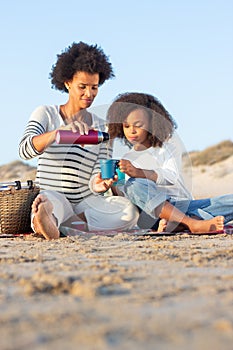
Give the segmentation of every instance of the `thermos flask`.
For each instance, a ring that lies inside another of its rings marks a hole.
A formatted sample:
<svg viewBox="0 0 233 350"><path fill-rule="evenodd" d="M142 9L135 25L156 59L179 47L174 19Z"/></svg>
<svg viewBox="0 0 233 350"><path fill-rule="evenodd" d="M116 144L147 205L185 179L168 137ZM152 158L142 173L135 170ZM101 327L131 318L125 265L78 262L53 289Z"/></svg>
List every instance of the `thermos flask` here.
<svg viewBox="0 0 233 350"><path fill-rule="evenodd" d="M86 136L86 134L82 135L81 136L79 132L74 132L70 130L58 130L56 133L56 143L61 144L87 144L85 145L92 144L98 144L109 140L109 134L106 132L104 132L96 130L89 130L89 132Z"/></svg>

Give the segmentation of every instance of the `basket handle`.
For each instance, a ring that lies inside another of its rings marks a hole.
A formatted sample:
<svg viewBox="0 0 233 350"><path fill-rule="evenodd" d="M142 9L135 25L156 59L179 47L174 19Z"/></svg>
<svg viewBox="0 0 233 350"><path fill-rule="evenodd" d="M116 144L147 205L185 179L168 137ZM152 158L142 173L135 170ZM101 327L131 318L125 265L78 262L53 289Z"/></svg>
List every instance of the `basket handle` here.
<svg viewBox="0 0 233 350"><path fill-rule="evenodd" d="M15 180L15 188L16 190L20 190L22 187L21 186L21 182L17 180L16 182Z"/></svg>
<svg viewBox="0 0 233 350"><path fill-rule="evenodd" d="M9 190L10 187L12 187L16 190L19 190L23 188L33 189L34 185L33 181L28 179L26 183L21 183L21 181L17 180L16 181L10 182L0 182L0 190ZM35 184L36 186L36 183Z"/></svg>
<svg viewBox="0 0 233 350"><path fill-rule="evenodd" d="M32 189L33 187L33 181L31 180L27 180L27 184L29 189Z"/></svg>

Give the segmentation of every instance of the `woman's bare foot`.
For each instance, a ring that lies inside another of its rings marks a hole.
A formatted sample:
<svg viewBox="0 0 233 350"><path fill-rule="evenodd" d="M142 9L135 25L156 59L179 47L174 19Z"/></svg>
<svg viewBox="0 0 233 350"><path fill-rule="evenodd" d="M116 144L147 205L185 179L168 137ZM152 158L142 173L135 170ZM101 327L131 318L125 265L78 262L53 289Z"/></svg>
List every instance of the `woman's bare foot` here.
<svg viewBox="0 0 233 350"><path fill-rule="evenodd" d="M164 219L160 219L159 224L157 231L158 232L165 232L165 231L167 227L167 221Z"/></svg>
<svg viewBox="0 0 233 350"><path fill-rule="evenodd" d="M42 194L39 194L35 199L32 205L32 212L34 215L33 223L35 230L36 234L42 234L45 238L49 240L51 239L55 239L59 238L60 234L60 233L57 227L55 218L52 213L53 207L52 203L48 200L46 196Z"/></svg>
<svg viewBox="0 0 233 350"><path fill-rule="evenodd" d="M218 216L208 220L200 220L190 219L190 223L188 225L189 228L192 233L207 233L213 231L220 231L224 229L224 217L222 216Z"/></svg>

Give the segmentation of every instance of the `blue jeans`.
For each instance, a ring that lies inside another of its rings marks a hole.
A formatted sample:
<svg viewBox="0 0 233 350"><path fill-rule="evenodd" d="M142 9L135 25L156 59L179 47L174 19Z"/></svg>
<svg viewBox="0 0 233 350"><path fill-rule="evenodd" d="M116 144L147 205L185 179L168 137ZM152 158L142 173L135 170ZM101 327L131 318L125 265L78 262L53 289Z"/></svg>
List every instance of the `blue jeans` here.
<svg viewBox="0 0 233 350"><path fill-rule="evenodd" d="M151 181L146 179L136 178L130 178L125 185L124 189L127 197L131 200L131 202L140 208L144 212L150 216L156 219L154 211L160 204L167 200L178 209L184 213L189 216L196 216L202 219L210 219L216 216L221 215L225 218L224 222L225 224L233 220L233 194L219 196L211 198L192 200L193 199L175 200L164 191L157 187L155 183Z"/></svg>

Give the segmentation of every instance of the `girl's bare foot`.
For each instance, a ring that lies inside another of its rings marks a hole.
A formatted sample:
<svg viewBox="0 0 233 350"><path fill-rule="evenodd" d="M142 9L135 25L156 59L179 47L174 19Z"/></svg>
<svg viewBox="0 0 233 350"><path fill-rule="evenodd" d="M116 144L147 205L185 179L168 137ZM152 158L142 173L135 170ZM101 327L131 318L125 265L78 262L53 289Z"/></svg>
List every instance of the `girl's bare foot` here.
<svg viewBox="0 0 233 350"><path fill-rule="evenodd" d="M57 227L55 218L52 213L53 207L52 203L48 200L46 196L42 194L39 194L35 199L32 205L32 212L34 215L33 223L35 230L36 234L42 234L45 238L49 240L51 239L55 239L59 238L60 234L60 233Z"/></svg>
<svg viewBox="0 0 233 350"><path fill-rule="evenodd" d="M191 217L187 216L182 212L170 203L166 201L155 209L155 217L165 218L168 222L168 227L170 232L171 225L172 223L173 229L177 229L174 227L174 223L181 224L187 229L193 233L207 233L213 231L220 231L224 229L224 216L216 216L209 220L196 219Z"/></svg>
<svg viewBox="0 0 233 350"><path fill-rule="evenodd" d="M191 218L190 223L188 226L191 232L194 233L207 233L213 231L220 231L224 229L224 217L222 216L218 216L208 220L198 220L192 219Z"/></svg>

